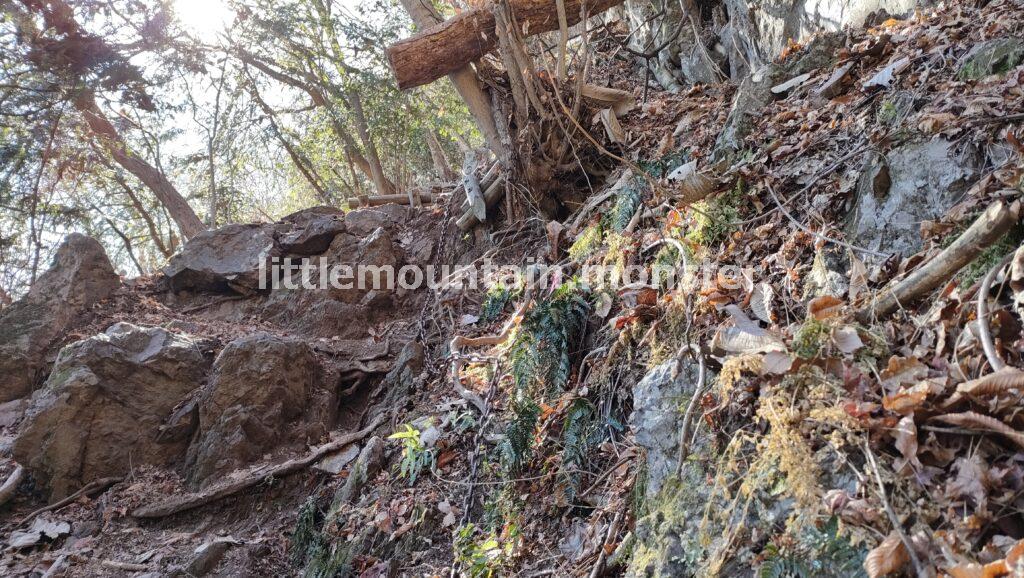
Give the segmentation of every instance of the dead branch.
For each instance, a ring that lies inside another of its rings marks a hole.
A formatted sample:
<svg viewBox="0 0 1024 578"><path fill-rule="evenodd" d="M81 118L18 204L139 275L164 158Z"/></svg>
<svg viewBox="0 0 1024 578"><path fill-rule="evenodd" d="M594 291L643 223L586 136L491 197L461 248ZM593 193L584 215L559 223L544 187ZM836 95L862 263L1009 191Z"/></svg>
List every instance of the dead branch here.
<svg viewBox="0 0 1024 578"><path fill-rule="evenodd" d="M486 404L480 396L464 387L461 383L460 374L462 367L466 364L466 359L462 354L462 347L480 347L504 343L510 336L514 328L521 320L532 300L528 295L522 304L507 322L499 334L470 338L462 336L455 336L449 344L449 349L453 362L453 389L462 397L478 408L482 414L486 413Z"/></svg>
<svg viewBox="0 0 1024 578"><path fill-rule="evenodd" d="M619 527L623 517L622 511L618 511L610 523L603 540L600 546L597 560L589 576L591 578L598 578L604 570L605 563L607 556L607 550L606 546L610 546L612 541L618 532Z"/></svg>
<svg viewBox="0 0 1024 578"><path fill-rule="evenodd" d="M866 455L871 465L880 494L880 499L884 509L900 539L906 549L914 567L915 575L920 578L931 576L925 569L914 549L911 541L902 528L902 524L892 508L889 502L877 462L868 442L865 441L864 446Z"/></svg>
<svg viewBox="0 0 1024 578"><path fill-rule="evenodd" d="M353 209L361 206L366 207L374 207L388 204L409 205L413 198L408 194L392 194L388 195L364 196L349 201L349 208ZM437 198L433 194L427 193L419 193L418 198L420 203L425 204L433 204Z"/></svg>
<svg viewBox="0 0 1024 578"><path fill-rule="evenodd" d="M504 179L499 177L484 191L483 196L485 204L488 209L494 206L504 195L505 190L504 185ZM468 231L481 222L476 216L472 208L468 208L457 221L458 228L463 232Z"/></svg>
<svg viewBox="0 0 1024 578"><path fill-rule="evenodd" d="M315 449L303 457L292 459L280 464L262 466L248 473L242 478L229 480L200 492L184 496L173 497L150 505L138 508L130 514L136 518L160 518L186 511L209 504L259 484L269 479L283 477L301 470L318 461L326 455L336 451L347 445L360 440L369 435L384 422L385 414L381 414L362 430L348 434Z"/></svg>
<svg viewBox="0 0 1024 578"><path fill-rule="evenodd" d="M858 320L864 323L889 315L902 305L909 304L948 281L955 273L968 264L995 242L1019 220L1020 212L1020 203L1016 202L1008 206L1002 201L996 201L962 234L946 249L890 289L885 289L880 297L857 313Z"/></svg>
<svg viewBox="0 0 1024 578"><path fill-rule="evenodd" d="M108 477L95 480L74 493L54 503L35 510L20 520L17 524L22 525L33 519L40 514L50 511L56 511L73 502L82 496L87 496L101 491L123 480L123 477Z"/></svg>
<svg viewBox="0 0 1024 578"><path fill-rule="evenodd" d="M702 396L706 381L706 364L704 356L699 347L693 345L689 345L688 349L692 349L697 358L698 366L698 378L693 395L687 407L680 430L678 461L676 473L677 477L681 476L683 465L688 456L689 452L688 440L690 427L697 404Z"/></svg>
<svg viewBox="0 0 1024 578"><path fill-rule="evenodd" d="M0 488L0 506L6 504L13 496L17 488L24 476L24 467L17 463L15 468L9 475L6 480Z"/></svg>

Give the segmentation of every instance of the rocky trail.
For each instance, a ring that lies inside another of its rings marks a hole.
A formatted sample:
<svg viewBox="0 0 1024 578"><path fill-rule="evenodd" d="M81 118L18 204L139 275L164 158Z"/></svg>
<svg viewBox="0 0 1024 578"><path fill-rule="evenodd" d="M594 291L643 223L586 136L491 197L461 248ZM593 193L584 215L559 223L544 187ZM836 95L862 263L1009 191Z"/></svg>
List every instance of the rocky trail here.
<svg viewBox="0 0 1024 578"><path fill-rule="evenodd" d="M1024 255L1020 200L1024 190L1024 4L1009 0L924 7L900 19L877 13L862 27L813 36L736 86L708 83L673 93L650 89L621 53L622 30L595 31L596 66L588 83L617 90L605 114L592 118L605 173L587 184L555 180L557 205L526 214L532 193L512 187L488 208L485 226L467 226L466 185L447 186L435 205L305 209L274 223L230 225L192 237L157 276L122 279L94 239L72 234L26 296L0 311L0 535L5 542L0 573L29 576L883 576L1024 577L1024 332ZM465 288L262 288L268 260L300 259L326 266L536 265L537 255L561 272L534 282ZM595 265L614 271L685 270L675 287L651 278L608 288L584 276ZM487 168L480 166L476 188L490 191Z"/></svg>

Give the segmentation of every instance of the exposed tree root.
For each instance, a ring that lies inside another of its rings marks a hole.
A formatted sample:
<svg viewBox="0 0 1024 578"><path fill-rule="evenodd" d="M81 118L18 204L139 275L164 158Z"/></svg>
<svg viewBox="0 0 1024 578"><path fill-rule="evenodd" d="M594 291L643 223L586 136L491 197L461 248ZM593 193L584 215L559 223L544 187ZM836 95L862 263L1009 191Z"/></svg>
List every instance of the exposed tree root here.
<svg viewBox="0 0 1024 578"><path fill-rule="evenodd" d="M136 518L158 518L172 515L206 505L256 485L270 478L283 477L303 469L318 461L324 456L336 451L349 444L360 440L369 435L383 423L385 414L380 414L364 429L348 434L315 449L305 456L274 465L264 465L250 472L240 479L233 479L200 492L184 496L175 497L136 509L130 514Z"/></svg>
<svg viewBox="0 0 1024 578"><path fill-rule="evenodd" d="M123 480L123 477L108 477L95 480L74 493L55 503L45 506L34 511L19 521L19 525L25 524L26 522L30 521L40 514L45 512L58 510L75 501L82 496L87 496L101 491Z"/></svg>

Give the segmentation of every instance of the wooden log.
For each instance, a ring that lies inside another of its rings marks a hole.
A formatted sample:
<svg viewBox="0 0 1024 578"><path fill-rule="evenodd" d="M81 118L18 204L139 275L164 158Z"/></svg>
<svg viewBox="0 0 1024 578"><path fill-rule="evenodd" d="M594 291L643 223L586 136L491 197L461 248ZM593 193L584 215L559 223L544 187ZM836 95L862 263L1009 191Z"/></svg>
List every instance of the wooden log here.
<svg viewBox="0 0 1024 578"><path fill-rule="evenodd" d="M409 205L413 197L409 194L401 194L370 196L363 196L355 200L349 201L349 208L366 207L373 207L388 204L392 204ZM435 195L428 193L419 193L419 201L423 204L432 204L435 200Z"/></svg>
<svg viewBox="0 0 1024 578"><path fill-rule="evenodd" d="M487 208L494 206L504 195L505 190L504 183L504 179L498 177L484 192L484 200ZM464 232L469 230L481 222L476 216L470 207L460 217L457 222L459 229Z"/></svg>
<svg viewBox="0 0 1024 578"><path fill-rule="evenodd" d="M1007 232L1020 218L1021 207L1019 202L1008 205L1002 201L996 201L962 234L946 249L890 288L886 287L875 301L859 311L857 315L858 320L866 324L892 314L902 305L908 305L951 279L954 274L971 262Z"/></svg>
<svg viewBox="0 0 1024 578"><path fill-rule="evenodd" d="M403 90L426 84L457 71L495 49L497 45L496 22L491 6L468 10L442 23L396 43L387 48L386 53L396 78L398 88ZM516 22L526 37L558 29L559 21L556 3L550 0L508 0ZM587 15L595 15L624 2L624 0L564 0L565 10L570 27L580 21L581 6L586 6Z"/></svg>

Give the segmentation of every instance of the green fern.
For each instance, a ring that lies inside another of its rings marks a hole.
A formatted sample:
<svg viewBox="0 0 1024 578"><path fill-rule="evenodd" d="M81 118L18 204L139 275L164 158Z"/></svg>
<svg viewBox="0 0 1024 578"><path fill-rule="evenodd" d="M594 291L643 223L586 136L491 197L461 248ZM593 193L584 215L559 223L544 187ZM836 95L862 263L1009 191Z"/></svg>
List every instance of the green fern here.
<svg viewBox="0 0 1024 578"><path fill-rule="evenodd" d="M513 418L506 428L505 437L500 446L502 461L507 472L518 472L524 464L532 445L541 408L532 400L527 398L515 402L512 408Z"/></svg>
<svg viewBox="0 0 1024 578"><path fill-rule="evenodd" d="M518 470L525 461L532 442L542 402L564 391L571 377L573 347L584 338L590 306L578 281L571 281L558 288L550 298L540 301L526 314L510 347L511 367L514 383L512 411L513 417L506 431L506 440L503 446L503 461L508 470Z"/></svg>
<svg viewBox="0 0 1024 578"><path fill-rule="evenodd" d="M481 307L480 320L483 322L490 322L495 320L502 315L509 302L519 298L522 292L520 288L509 287L503 284L499 283L491 287L486 294L485 300Z"/></svg>
<svg viewBox="0 0 1024 578"><path fill-rule="evenodd" d="M864 551L852 545L846 538L839 535L839 523L837 518L833 517L821 529L809 528L801 534L795 546L782 548L770 543L764 550L765 560L758 570L758 578L815 578L821 576L840 578L859 576L863 573L862 566L865 555Z"/></svg>
<svg viewBox="0 0 1024 578"><path fill-rule="evenodd" d="M604 215L604 228L610 229L616 232L623 232L627 226L639 207L642 199L641 188L634 185L625 187L618 193L615 203L610 212Z"/></svg>
<svg viewBox="0 0 1024 578"><path fill-rule="evenodd" d="M525 315L517 335L510 349L512 368L517 393L546 399L550 395L561 392L568 382L571 372L571 348L581 340L585 332L586 322L590 307L578 282L573 281L560 286L549 299L540 301Z"/></svg>
<svg viewBox="0 0 1024 578"><path fill-rule="evenodd" d="M588 471L589 457L594 449L604 439L603 430L594 407L587 399L580 398L575 400L569 408L563 425L562 434L563 449L562 454L562 478L566 484L567 496L570 500L574 499L580 489L580 471Z"/></svg>

